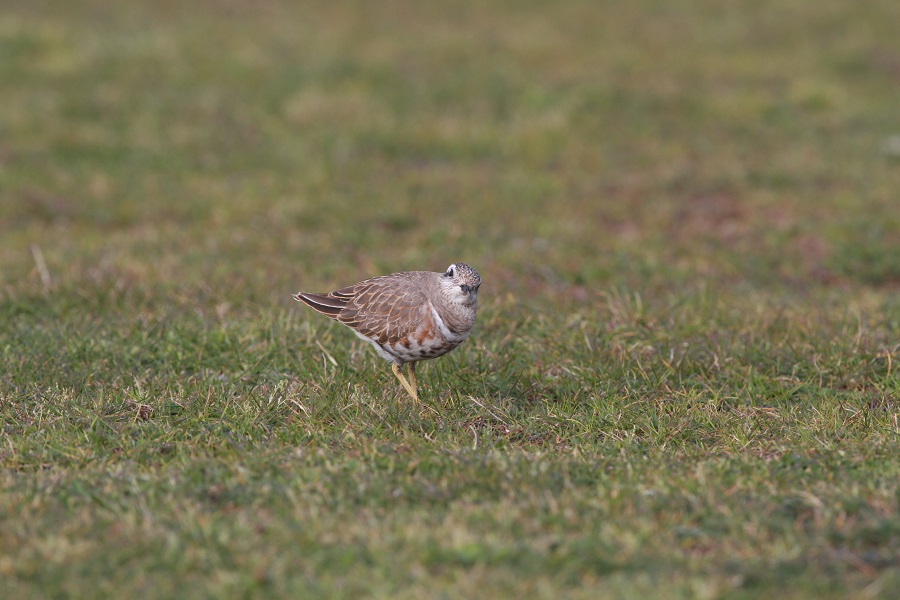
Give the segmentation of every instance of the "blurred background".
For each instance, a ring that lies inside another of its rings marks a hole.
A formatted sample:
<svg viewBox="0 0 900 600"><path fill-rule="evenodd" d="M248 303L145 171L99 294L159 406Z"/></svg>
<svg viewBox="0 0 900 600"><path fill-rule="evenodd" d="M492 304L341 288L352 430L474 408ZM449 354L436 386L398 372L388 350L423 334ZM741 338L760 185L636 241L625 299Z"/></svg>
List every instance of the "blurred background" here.
<svg viewBox="0 0 900 600"><path fill-rule="evenodd" d="M439 270L460 259L482 271L484 300L591 303L602 289L623 288L647 294L707 286L768 292L895 287L900 283L900 35L900 4L892 0L852 3L839 0L564 2L313 2L213 0L133 2L40 0L2 3L0 19L0 296L17 299L62 292L132 306L288 305L296 289L324 290L380 273L409 269Z"/></svg>
<svg viewBox="0 0 900 600"><path fill-rule="evenodd" d="M320 1L258 0L0 0L0 597L98 597L551 598L900 598L898 367L900 339L900 0L796 0ZM349 332L291 300L294 291L327 291L379 274L408 269L444 270L454 260L472 264L483 275L478 322L466 346L418 371L422 406L410 404L382 359Z"/></svg>

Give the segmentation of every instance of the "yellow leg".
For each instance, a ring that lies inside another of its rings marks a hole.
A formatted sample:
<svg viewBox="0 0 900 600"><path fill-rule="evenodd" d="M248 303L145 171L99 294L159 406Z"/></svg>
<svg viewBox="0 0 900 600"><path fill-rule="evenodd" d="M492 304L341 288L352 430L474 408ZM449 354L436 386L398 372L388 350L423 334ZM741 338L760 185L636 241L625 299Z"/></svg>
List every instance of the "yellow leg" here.
<svg viewBox="0 0 900 600"><path fill-rule="evenodd" d="M415 362L409 362L408 365L408 380L416 398L418 400L417 391L417 384L415 376Z"/></svg>
<svg viewBox="0 0 900 600"><path fill-rule="evenodd" d="M398 365L392 363L392 368L393 372L397 378L416 403L419 401L417 395L415 388L411 385L403 375Z"/></svg>

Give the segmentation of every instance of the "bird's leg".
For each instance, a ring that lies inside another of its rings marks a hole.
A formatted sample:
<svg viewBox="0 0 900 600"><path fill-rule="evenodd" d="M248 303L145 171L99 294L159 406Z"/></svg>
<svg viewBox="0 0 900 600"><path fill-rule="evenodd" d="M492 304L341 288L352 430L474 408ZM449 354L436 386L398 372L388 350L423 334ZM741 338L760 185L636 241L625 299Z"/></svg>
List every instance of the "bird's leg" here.
<svg viewBox="0 0 900 600"><path fill-rule="evenodd" d="M408 379L414 395L417 400L417 384L415 376L415 368L416 362L409 362L408 365Z"/></svg>
<svg viewBox="0 0 900 600"><path fill-rule="evenodd" d="M401 371L399 365L392 363L392 368L393 372L397 378L416 403L419 401L415 389L410 384L404 376Z"/></svg>

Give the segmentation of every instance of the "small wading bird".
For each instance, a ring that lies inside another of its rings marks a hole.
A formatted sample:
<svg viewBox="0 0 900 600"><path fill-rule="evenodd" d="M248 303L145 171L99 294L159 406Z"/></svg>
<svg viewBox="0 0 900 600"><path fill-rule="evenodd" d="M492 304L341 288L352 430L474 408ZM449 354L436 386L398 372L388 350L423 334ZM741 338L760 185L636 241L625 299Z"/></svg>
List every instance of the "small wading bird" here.
<svg viewBox="0 0 900 600"><path fill-rule="evenodd" d="M310 293L300 292L292 296L318 312L347 326L362 339L372 344L379 355L391 362L394 374L413 399L418 402L415 369L415 362L439 357L452 350L466 339L474 324L477 308L477 297L481 279L476 270L464 263L453 263L443 273L422 271L402 272L372 278L329 293ZM400 366L408 364L408 379L403 375Z"/></svg>

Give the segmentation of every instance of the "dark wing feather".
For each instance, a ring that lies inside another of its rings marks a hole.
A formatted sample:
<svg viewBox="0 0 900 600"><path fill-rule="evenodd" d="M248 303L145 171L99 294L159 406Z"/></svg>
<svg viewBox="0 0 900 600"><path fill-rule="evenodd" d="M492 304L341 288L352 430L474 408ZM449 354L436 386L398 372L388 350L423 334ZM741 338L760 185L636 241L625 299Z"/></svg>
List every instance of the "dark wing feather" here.
<svg viewBox="0 0 900 600"><path fill-rule="evenodd" d="M293 294L293 298L305 304L320 313L336 320L348 302L348 298L344 297L336 297L331 294L323 294L303 293Z"/></svg>
<svg viewBox="0 0 900 600"><path fill-rule="evenodd" d="M351 298L356 294L356 290L358 285L346 287L332 292L327 295L341 298Z"/></svg>

